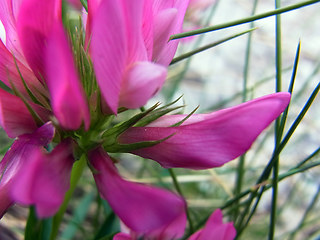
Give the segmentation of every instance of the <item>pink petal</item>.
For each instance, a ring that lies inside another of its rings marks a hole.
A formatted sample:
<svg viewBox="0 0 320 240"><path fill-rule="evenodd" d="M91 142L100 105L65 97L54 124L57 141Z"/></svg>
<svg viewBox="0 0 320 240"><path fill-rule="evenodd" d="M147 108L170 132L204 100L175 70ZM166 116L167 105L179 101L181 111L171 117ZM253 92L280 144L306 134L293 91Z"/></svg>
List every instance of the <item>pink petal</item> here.
<svg viewBox="0 0 320 240"><path fill-rule="evenodd" d="M174 30L175 25L175 21L177 21L178 10L174 8L170 8L160 12L159 14L155 16L154 23L154 37L153 56L152 58L154 62L168 66L172 59L176 51L167 51L167 46L178 43L178 41L174 41L169 43L169 39L172 34Z"/></svg>
<svg viewBox="0 0 320 240"><path fill-rule="evenodd" d="M10 197L8 191L7 186L2 186L1 181L0 184L0 220L10 206L14 203L13 202ZM1 167L1 163L0 166L0 173L2 172Z"/></svg>
<svg viewBox="0 0 320 240"><path fill-rule="evenodd" d="M121 86L120 101L119 106L133 109L138 108L146 104L149 99L161 88L166 78L167 74L167 69L159 65L149 62L137 62L129 68L124 76L124 78Z"/></svg>
<svg viewBox="0 0 320 240"><path fill-rule="evenodd" d="M83 6L82 5L80 0L68 0L68 1L75 9L80 10L81 10Z"/></svg>
<svg viewBox="0 0 320 240"><path fill-rule="evenodd" d="M78 78L73 60L72 53L62 27L61 23L57 23L53 28L52 33L48 39L46 64L47 76L47 83L51 96L51 104L55 115L62 127L69 130L75 130L79 128L84 121L86 131L88 130L90 125L90 115L84 92Z"/></svg>
<svg viewBox="0 0 320 240"><path fill-rule="evenodd" d="M71 141L67 140L58 145L51 153L45 153L42 149L38 148L33 149L28 160L23 163L22 167L17 174L12 184L11 193L13 199L18 203L25 205L35 204L37 215L42 218L50 216L57 212L64 198L65 194L69 188L71 170L73 163L73 151Z"/></svg>
<svg viewBox="0 0 320 240"><path fill-rule="evenodd" d="M125 28L125 18L122 7L121 1L107 0L101 2L101 3L96 11L95 16L88 15L88 20L92 17L92 36L90 44L90 49L97 80L99 86L107 105L111 111L115 114L117 113L121 82L126 63L127 51L127 42Z"/></svg>
<svg viewBox="0 0 320 240"><path fill-rule="evenodd" d="M179 41L175 40L168 42L171 35L179 33L182 31L182 27L184 16L186 12L187 7L189 3L189 0L154 0L153 3L154 21L155 21L154 32L154 48L157 48L153 54L153 60L157 63L168 66L175 54ZM166 15L171 18L173 22L171 24L165 21L165 17ZM168 9L176 9L177 13L175 18L173 18L173 10ZM165 22L160 22L163 20Z"/></svg>
<svg viewBox="0 0 320 240"><path fill-rule="evenodd" d="M126 22L125 23L127 39L128 39L128 46L127 66L136 61L143 61L147 60L147 51L144 43L144 39L142 34L143 12L145 7L143 6L144 2L143 0L134 0L136 1L128 0L122 0L123 2L122 6Z"/></svg>
<svg viewBox="0 0 320 240"><path fill-rule="evenodd" d="M0 163L0 219L7 209L14 201L11 197L9 193L12 187L12 183L17 175L17 172L21 169L24 162L30 157L33 150L45 146L50 142L53 137L54 133L54 129L51 123L47 123L41 127L31 134L26 134L19 137L12 145Z"/></svg>
<svg viewBox="0 0 320 240"><path fill-rule="evenodd" d="M119 233L115 235L114 234L113 240L134 240L129 234L123 233Z"/></svg>
<svg viewBox="0 0 320 240"><path fill-rule="evenodd" d="M18 97L7 92L0 88L0 123L1 127L5 130L9 137L14 138L22 134L26 133L30 133L37 129L37 125L29 111L23 101Z"/></svg>
<svg viewBox="0 0 320 240"><path fill-rule="evenodd" d="M19 91L21 93L28 99L30 99L30 96L28 94L20 76L18 70L20 71L28 87L31 91L40 101L43 97L47 95L46 91L43 86L34 75L32 71L26 67L17 59L15 65L14 59L12 55L0 40L0 79L10 88L12 83ZM18 65L18 69L17 68Z"/></svg>
<svg viewBox="0 0 320 240"><path fill-rule="evenodd" d="M247 102L231 108L208 114L200 114L191 116L182 126L176 127L133 127L122 134L119 138L120 143L131 143L145 141L150 141L163 139L173 134L169 139L152 147L145 148L132 151L134 154L157 161L164 167L168 168L175 167L179 167L195 169L203 169L222 166L225 163L236 158L246 152L251 146L254 141L263 130L285 110L290 100L290 93L276 93ZM171 124L170 117L166 117L169 124ZM173 116L175 120L178 118ZM165 124L162 121L161 125Z"/></svg>
<svg viewBox="0 0 320 240"><path fill-rule="evenodd" d="M222 240L232 240L234 239L236 235L236 231L233 225L233 223L223 223L223 217L222 213L220 209L215 210L208 220L204 228L193 234L189 239L190 240L205 240L209 239Z"/></svg>
<svg viewBox="0 0 320 240"><path fill-rule="evenodd" d="M124 180L118 173L112 161L102 149L97 149L89 154L89 158L93 167L99 172L94 174L93 174L98 188L103 198L106 199L114 211L124 223L127 226L133 231L139 234L146 234L162 230L174 223L173 222L182 218L183 221L179 221L179 226L175 226L175 233L172 229L171 234L176 234L176 237L180 237L181 232L183 233L186 224L185 209L185 203L183 199L176 195L165 190L160 189Z"/></svg>
<svg viewBox="0 0 320 240"><path fill-rule="evenodd" d="M96 15L97 10L101 1L102 0L87 0L88 12L86 19L86 25L83 26L86 26L86 34L85 38L86 46L87 46L90 40L91 43L92 31L92 22Z"/></svg>
<svg viewBox="0 0 320 240"><path fill-rule="evenodd" d="M153 27L154 29L152 6L152 2L150 1L145 1L144 5L143 14L142 33L144 41L144 43L147 53L147 58L150 62L152 58L153 46L153 37L154 39L153 32Z"/></svg>
<svg viewBox="0 0 320 240"><path fill-rule="evenodd" d="M17 35L16 28L16 12L19 7L21 3L21 0L1 0L0 3L0 20L4 26L6 34L6 41L5 43L10 52L18 59L24 63L24 59L20 45Z"/></svg>
<svg viewBox="0 0 320 240"><path fill-rule="evenodd" d="M20 42L24 55L30 67L38 78L40 80L46 77L44 66L45 58L45 48L47 39L52 29L52 25L54 21L61 18L61 0L48 0L44 1L32 0L24 0L21 4L19 15L17 21L17 29Z"/></svg>

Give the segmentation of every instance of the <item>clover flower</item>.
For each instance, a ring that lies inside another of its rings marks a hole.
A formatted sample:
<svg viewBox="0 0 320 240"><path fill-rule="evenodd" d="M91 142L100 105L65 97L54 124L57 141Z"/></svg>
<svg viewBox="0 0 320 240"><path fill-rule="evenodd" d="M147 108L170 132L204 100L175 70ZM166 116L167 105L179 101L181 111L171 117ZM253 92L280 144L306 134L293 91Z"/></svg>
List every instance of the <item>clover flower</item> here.
<svg viewBox="0 0 320 240"><path fill-rule="evenodd" d="M6 44L0 42L0 79L7 86L0 90L0 124L10 138L17 138L0 163L0 217L14 203L35 206L38 217L43 218L52 216L57 212L69 187L70 177L74 162L84 157L91 169L99 191L126 226L139 234L146 235L168 232L170 237L182 237L186 225L185 202L183 198L169 191L128 181L121 177L107 152L131 153L157 161L164 167L178 167L198 169L217 167L243 154L263 130L284 111L290 100L290 93L277 93L242 104L236 107L207 114L165 116L176 109L172 104L162 107L156 105L119 123L116 116L129 109L142 107L161 87L166 78L167 68L176 50L178 42L168 42L170 35L180 32L188 1L176 0L118 0L89 0L86 29L73 28L66 33L62 19L61 0L3 0L0 4L0 18L6 30Z"/></svg>

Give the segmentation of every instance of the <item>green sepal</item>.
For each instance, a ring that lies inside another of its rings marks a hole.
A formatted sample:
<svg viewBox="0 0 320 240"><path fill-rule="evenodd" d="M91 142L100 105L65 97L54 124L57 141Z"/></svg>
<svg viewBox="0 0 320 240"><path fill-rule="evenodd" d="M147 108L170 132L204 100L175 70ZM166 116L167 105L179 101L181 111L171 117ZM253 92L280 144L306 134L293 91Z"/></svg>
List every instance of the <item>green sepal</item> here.
<svg viewBox="0 0 320 240"><path fill-rule="evenodd" d="M182 108L186 106L183 105L179 106L170 108L169 107L173 105L179 101L183 96L182 94L181 96L172 102L162 107L156 109L135 124L134 127L142 127L147 125L151 123L161 117L171 112Z"/></svg>
<svg viewBox="0 0 320 240"><path fill-rule="evenodd" d="M171 127L177 127L184 123L187 119L195 113L199 107L198 105L195 109L184 118L180 121L170 126Z"/></svg>
<svg viewBox="0 0 320 240"><path fill-rule="evenodd" d="M108 152L114 153L127 152L131 152L131 151L143 148L151 147L156 145L168 139L174 135L176 134L174 133L165 138L159 140L153 141L147 141L134 143L128 144L121 144L115 143L111 145L103 145L104 149Z"/></svg>
<svg viewBox="0 0 320 240"><path fill-rule="evenodd" d="M111 145L115 144L117 137L124 132L129 128L135 125L136 123L149 114L159 106L159 103L157 103L144 112L137 114L127 121L122 122L118 124L104 132L104 133L102 136L104 140L104 145Z"/></svg>

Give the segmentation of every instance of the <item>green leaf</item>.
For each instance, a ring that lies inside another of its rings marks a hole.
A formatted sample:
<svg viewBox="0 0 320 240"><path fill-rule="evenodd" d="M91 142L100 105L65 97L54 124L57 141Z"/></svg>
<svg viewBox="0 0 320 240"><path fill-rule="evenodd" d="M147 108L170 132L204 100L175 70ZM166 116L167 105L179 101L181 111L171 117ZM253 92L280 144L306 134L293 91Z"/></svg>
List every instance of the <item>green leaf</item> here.
<svg viewBox="0 0 320 240"><path fill-rule="evenodd" d="M81 228L81 225L84 221L94 197L94 192L92 192L87 194L83 197L78 205L73 212L73 216L68 225L67 225L62 233L61 238L67 240L73 239L74 236L79 228Z"/></svg>
<svg viewBox="0 0 320 240"><path fill-rule="evenodd" d="M51 232L52 226L52 218L45 219L41 220L37 218L34 207L30 207L29 210L29 215L26 226L25 231L25 240L49 240Z"/></svg>

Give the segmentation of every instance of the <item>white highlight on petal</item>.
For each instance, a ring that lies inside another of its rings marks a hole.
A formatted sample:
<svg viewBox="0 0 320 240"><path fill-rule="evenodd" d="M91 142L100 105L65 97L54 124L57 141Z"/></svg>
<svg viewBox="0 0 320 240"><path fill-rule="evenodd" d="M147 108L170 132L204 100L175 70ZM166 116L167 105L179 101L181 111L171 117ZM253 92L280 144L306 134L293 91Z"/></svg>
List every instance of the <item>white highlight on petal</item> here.
<svg viewBox="0 0 320 240"><path fill-rule="evenodd" d="M1 21L0 19L0 38L2 41L5 46L6 44L6 34L4 26Z"/></svg>

